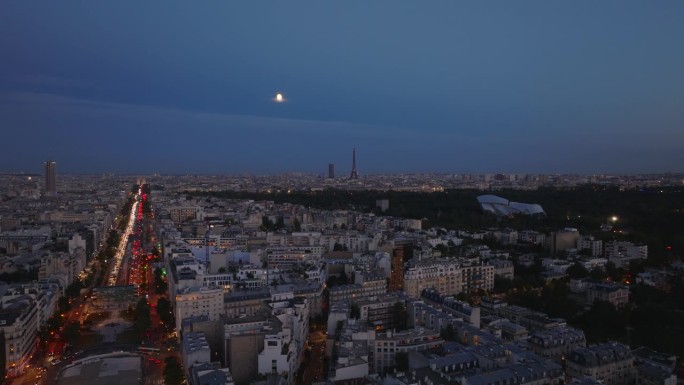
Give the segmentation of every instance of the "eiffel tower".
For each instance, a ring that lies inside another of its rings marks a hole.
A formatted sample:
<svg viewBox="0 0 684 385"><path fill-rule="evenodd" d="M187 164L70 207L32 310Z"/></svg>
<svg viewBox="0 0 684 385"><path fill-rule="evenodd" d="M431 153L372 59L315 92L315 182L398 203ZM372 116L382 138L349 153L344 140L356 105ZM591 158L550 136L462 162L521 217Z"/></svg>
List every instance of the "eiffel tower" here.
<svg viewBox="0 0 684 385"><path fill-rule="evenodd" d="M355 147L353 150L353 161L351 173L350 178L350 180L353 180L358 179L358 173L356 167L356 156Z"/></svg>

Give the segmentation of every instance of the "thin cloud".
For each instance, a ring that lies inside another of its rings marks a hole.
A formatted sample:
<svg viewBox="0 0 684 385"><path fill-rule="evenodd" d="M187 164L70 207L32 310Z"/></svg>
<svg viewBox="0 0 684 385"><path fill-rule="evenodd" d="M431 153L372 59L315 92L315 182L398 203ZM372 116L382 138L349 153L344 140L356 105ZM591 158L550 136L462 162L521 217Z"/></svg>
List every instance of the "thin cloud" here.
<svg viewBox="0 0 684 385"><path fill-rule="evenodd" d="M36 86L60 88L92 89L97 88L94 83L81 79L53 76L42 74L31 74L29 75L22 75L14 76L4 79L8 82Z"/></svg>
<svg viewBox="0 0 684 385"><path fill-rule="evenodd" d="M94 100L82 99L56 94L29 92L0 92L0 99L4 105L19 109L28 109L41 113L54 113L94 117L105 119L114 117L127 120L155 122L162 128L164 122L186 122L195 128L224 127L239 127L245 129L281 132L286 131L296 134L325 135L336 133L362 138L388 137L388 132L392 138L415 136L415 131L402 128L349 122L299 119L196 111L169 107L106 102ZM447 135L453 139L453 135Z"/></svg>

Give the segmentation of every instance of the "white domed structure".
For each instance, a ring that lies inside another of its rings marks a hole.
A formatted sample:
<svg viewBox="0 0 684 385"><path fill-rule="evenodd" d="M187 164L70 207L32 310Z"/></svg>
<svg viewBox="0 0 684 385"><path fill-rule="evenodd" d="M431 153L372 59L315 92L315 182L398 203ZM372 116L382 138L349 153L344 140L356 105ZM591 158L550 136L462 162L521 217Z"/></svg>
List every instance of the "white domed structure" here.
<svg viewBox="0 0 684 385"><path fill-rule="evenodd" d="M477 199L484 211L490 212L498 216L508 216L516 214L533 215L545 215L543 208L538 204L532 204L515 202L511 202L504 198L494 195L482 195L477 197Z"/></svg>

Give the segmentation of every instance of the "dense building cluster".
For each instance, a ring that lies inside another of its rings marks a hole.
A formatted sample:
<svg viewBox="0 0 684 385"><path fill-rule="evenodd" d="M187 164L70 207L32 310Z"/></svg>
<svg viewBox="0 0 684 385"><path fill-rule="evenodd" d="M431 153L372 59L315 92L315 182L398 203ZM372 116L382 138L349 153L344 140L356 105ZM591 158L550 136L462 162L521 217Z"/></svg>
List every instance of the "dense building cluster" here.
<svg viewBox="0 0 684 385"><path fill-rule="evenodd" d="M168 273L168 290L184 373L191 384L211 383L218 385L264 380L278 385L328 380L340 384L381 384L389 378L396 384L533 385L587 382L587 376L608 385L672 385L673 369L672 358L614 343L588 346L584 332L544 313L511 304L492 295L497 279L514 280L516 272L511 254L493 245L533 244L545 253L515 255L518 266L541 265L546 282L566 278L570 269L579 266L589 271L612 263L619 267L648 257L648 246L621 241L605 242L571 227L543 234L535 229L490 228L471 231L424 227L421 218L399 218L352 210L324 210L296 204L190 195L185 192L222 189L266 190L275 183L272 178L152 177L147 180L154 192L152 207L162 260L154 266ZM0 285L0 331L6 371L20 373L35 350L37 332L54 311L59 297L86 269L107 238L130 191L130 180L114 177L60 177L44 189L37 178L8 175L0 193L0 273L37 272L33 282ZM533 188L546 183L562 184L613 181L612 177L531 176L497 174L480 176L413 176L400 185L412 190L492 186ZM572 279L568 288L588 306L598 299L621 308L629 303L629 289L620 282ZM323 187L380 188L395 184L397 176L338 180L300 177L280 181ZM121 310L135 302L135 289L115 286L95 289L101 309ZM657 271L638 278L657 287ZM661 183L662 177L634 178ZM314 325L325 325L316 340ZM388 207L392 201L381 201L378 208ZM321 377L307 372L314 367Z"/></svg>

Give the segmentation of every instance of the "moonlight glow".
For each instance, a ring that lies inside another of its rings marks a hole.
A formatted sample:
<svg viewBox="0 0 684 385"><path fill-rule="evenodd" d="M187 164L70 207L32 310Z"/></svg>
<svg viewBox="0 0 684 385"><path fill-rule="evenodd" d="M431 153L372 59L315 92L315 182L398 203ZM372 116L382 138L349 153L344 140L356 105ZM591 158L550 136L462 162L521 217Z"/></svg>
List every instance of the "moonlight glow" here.
<svg viewBox="0 0 684 385"><path fill-rule="evenodd" d="M279 103L281 103L285 101L285 99L282 93L276 93L274 100Z"/></svg>

